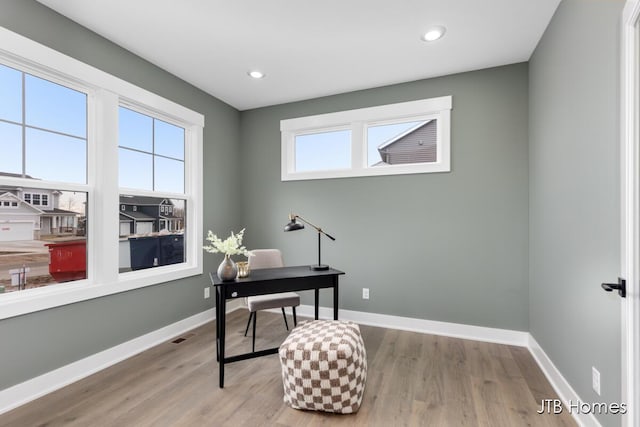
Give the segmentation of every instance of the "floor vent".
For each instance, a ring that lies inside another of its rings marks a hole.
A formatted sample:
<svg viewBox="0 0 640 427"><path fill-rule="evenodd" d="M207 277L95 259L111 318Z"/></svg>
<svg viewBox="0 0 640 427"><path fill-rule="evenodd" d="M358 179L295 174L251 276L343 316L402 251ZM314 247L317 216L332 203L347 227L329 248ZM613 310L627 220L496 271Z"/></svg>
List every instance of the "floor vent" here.
<svg viewBox="0 0 640 427"><path fill-rule="evenodd" d="M195 335L193 332L182 337L176 339L171 342L175 344L179 344L181 343L187 339Z"/></svg>

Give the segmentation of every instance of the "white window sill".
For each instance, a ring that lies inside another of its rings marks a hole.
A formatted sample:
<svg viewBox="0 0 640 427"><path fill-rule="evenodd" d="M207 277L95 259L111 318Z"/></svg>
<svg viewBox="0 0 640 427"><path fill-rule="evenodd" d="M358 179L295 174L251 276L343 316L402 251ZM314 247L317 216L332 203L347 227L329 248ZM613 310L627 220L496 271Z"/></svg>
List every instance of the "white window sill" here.
<svg viewBox="0 0 640 427"><path fill-rule="evenodd" d="M89 280L83 280L2 294L0 300L0 320L39 311L137 289L202 274L202 267L185 264L172 265L134 271L120 274L118 282L110 283L91 284Z"/></svg>

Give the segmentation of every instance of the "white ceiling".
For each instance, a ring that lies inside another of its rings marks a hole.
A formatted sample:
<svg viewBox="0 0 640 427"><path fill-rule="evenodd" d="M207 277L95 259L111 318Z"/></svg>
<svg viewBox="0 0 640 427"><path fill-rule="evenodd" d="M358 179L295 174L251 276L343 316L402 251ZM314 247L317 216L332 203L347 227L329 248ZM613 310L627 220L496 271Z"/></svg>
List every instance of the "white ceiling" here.
<svg viewBox="0 0 640 427"><path fill-rule="evenodd" d="M345 92L525 61L529 59L561 0L230 0L38 0L38 1L240 110L248 109ZM444 25L448 30L443 38L433 43L425 43L419 38L432 25ZM267 74L262 80L253 80L246 75L250 69L258 69Z"/></svg>

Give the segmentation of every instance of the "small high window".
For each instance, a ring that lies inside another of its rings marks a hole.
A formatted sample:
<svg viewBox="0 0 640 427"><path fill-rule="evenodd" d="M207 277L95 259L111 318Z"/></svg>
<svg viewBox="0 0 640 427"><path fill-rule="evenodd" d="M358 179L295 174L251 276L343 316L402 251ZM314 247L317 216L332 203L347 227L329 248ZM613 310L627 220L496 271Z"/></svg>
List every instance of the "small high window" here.
<svg viewBox="0 0 640 427"><path fill-rule="evenodd" d="M294 180L437 172L446 172L450 170L450 111L452 107L452 97L442 97L291 119L281 121L282 143L282 181Z"/></svg>

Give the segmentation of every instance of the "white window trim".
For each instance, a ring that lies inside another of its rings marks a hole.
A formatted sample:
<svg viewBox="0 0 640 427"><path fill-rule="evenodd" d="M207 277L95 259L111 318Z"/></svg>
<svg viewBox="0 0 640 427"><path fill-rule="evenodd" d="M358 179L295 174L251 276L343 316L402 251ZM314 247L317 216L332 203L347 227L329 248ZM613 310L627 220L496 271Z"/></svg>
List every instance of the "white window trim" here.
<svg viewBox="0 0 640 427"><path fill-rule="evenodd" d="M444 172L450 171L450 115L452 107L452 96L444 96L435 98L330 113L284 120L280 121L281 139L281 180L285 181L404 174ZM367 151L366 130L368 126L379 124L424 119L437 119L437 162L394 165L387 165L383 167L367 167ZM327 131L336 130L351 129L352 140L351 145L351 167L347 169L338 169L311 171L295 171L295 136Z"/></svg>
<svg viewBox="0 0 640 427"><path fill-rule="evenodd" d="M2 183L23 187L87 192L90 221L87 237L90 245L87 261L87 279L0 295L0 320L41 310L127 291L191 276L202 274L203 219L202 210L203 188L203 166L202 161L204 116L189 109L8 30L0 26L0 37L3 41L0 53L3 62L52 81L78 85L88 96L88 133L87 152L89 171L87 185L37 181L18 178L3 178ZM186 263L158 267L120 274L118 255L119 229L119 195L122 190L118 186L117 172L118 154L118 106L128 104L144 109L155 116L179 125L185 128L185 160L189 165L185 175L185 192L178 195L164 194L165 197L187 198L185 245Z"/></svg>

